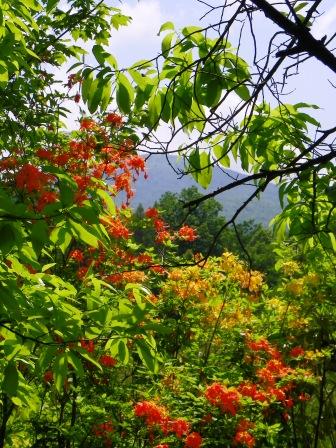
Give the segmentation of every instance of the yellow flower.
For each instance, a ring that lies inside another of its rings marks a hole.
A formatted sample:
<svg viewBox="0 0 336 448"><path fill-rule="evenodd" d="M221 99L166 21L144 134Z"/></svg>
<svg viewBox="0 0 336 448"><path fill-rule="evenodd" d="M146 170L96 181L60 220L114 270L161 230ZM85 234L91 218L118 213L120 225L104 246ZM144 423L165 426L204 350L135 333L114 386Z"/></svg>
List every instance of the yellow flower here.
<svg viewBox="0 0 336 448"><path fill-rule="evenodd" d="M297 296L303 293L304 289L304 281L301 277L300 279L296 279L291 281L291 282L286 285L286 290L292 294L296 296Z"/></svg>

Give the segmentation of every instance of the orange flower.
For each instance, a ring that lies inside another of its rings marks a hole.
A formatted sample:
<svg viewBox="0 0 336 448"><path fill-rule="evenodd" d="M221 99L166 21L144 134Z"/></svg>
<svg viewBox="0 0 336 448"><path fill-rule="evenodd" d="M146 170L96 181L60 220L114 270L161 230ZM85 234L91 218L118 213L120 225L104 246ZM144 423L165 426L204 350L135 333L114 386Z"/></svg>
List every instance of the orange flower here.
<svg viewBox="0 0 336 448"><path fill-rule="evenodd" d="M42 211L47 204L53 203L57 201L57 194L53 192L48 191L44 191L46 192L43 192L38 200L36 207L36 208L38 211Z"/></svg>
<svg viewBox="0 0 336 448"><path fill-rule="evenodd" d="M235 436L234 438L234 442L237 444L240 444L245 446L249 448L253 448L255 445L255 439L249 432L245 431L238 431Z"/></svg>
<svg viewBox="0 0 336 448"><path fill-rule="evenodd" d="M123 117L115 113L110 113L105 117L105 121L116 127L121 127L123 123Z"/></svg>
<svg viewBox="0 0 336 448"><path fill-rule="evenodd" d="M185 441L185 447L188 448L198 448L200 447L202 443L202 439L201 435L197 432L192 432L192 433L188 435Z"/></svg>
<svg viewBox="0 0 336 448"><path fill-rule="evenodd" d="M170 428L171 432L174 432L178 438L182 438L182 436L186 435L189 433L190 429L190 425L185 419L181 418L171 421L170 424Z"/></svg>
<svg viewBox="0 0 336 448"><path fill-rule="evenodd" d="M134 407L134 412L137 417L144 418L147 425L164 424L166 421L166 409L163 407L158 405L153 402L149 401L138 402Z"/></svg>
<svg viewBox="0 0 336 448"><path fill-rule="evenodd" d="M197 235L196 230L186 225L184 225L184 226L180 228L178 232L178 236L182 239L190 242L195 240L196 238L197 240Z"/></svg>
<svg viewBox="0 0 336 448"><path fill-rule="evenodd" d="M236 415L240 400L240 396L237 390L233 388L229 389L222 385L218 383L214 383L210 386L208 386L205 392L205 395L207 399L211 404L221 408L222 411L229 413L234 416Z"/></svg>
<svg viewBox="0 0 336 448"><path fill-rule="evenodd" d="M93 119L87 118L82 118L82 120L80 122L80 130L92 130L96 128L96 123Z"/></svg>
<svg viewBox="0 0 336 448"><path fill-rule="evenodd" d="M152 219L158 219L159 217L159 213L157 209L155 208L148 208L145 212L145 217Z"/></svg>
<svg viewBox="0 0 336 448"><path fill-rule="evenodd" d="M16 186L20 189L26 189L30 193L34 191L39 191L53 178L50 175L43 173L36 167L30 164L24 164L16 176Z"/></svg>

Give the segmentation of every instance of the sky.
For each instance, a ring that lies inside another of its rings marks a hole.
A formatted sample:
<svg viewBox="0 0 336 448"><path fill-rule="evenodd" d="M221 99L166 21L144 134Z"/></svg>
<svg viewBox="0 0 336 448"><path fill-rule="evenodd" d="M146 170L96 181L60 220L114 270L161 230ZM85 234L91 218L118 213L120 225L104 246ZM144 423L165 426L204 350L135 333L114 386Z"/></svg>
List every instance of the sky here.
<svg viewBox="0 0 336 448"><path fill-rule="evenodd" d="M213 20L214 16L207 16L200 22L200 18L207 10L205 6L195 0L182 0L178 1L166 0L124 0L117 3L124 13L134 18L130 26L116 31L111 40L110 51L116 56L120 66L127 66L140 59L150 58L158 54L162 37L157 35L160 25L167 21L173 21L178 29L187 25L207 25ZM292 79L288 89L291 93L288 97L288 102L303 102L318 104L322 109L316 113L318 118L326 128L332 125L336 89L332 88L330 81L336 84L335 75L327 68L323 67L321 63L312 60L306 62L302 67L300 75ZM336 5L335 0L323 0L319 11L324 14L318 19L318 25L313 28L313 33L316 38L322 38L325 34L330 35L336 31ZM258 18L260 28L259 43L268 43L265 37L274 30L270 22L261 13ZM212 5L223 4L220 0L208 0ZM246 48L246 57L251 49Z"/></svg>
<svg viewBox="0 0 336 448"><path fill-rule="evenodd" d="M211 23L216 19L215 15L209 15L200 20L207 10L206 6L196 0L124 0L112 5L120 7L123 13L132 17L132 24L113 33L109 50L117 59L120 67L126 67L141 59L151 58L159 54L162 37L157 35L161 24L167 21L172 21L177 29L187 25L196 25L205 26ZM306 111L320 121L322 130L334 126L334 106L336 89L332 87L329 81L336 85L335 75L318 61L313 59L306 62L301 66L299 75L290 78L290 83L287 88L288 95L284 101L290 103L304 102L310 104L320 105L320 110ZM313 27L312 32L315 37L320 39L326 34L330 36L336 31L336 7L335 0L323 0L319 12L323 14L318 21L318 26ZM269 41L268 37L278 30L261 12L256 19L256 29L258 44L262 50L266 50ZM244 41L241 50L241 55L248 60L252 53L251 39ZM174 150L181 144L187 142L187 137L180 136L174 143ZM223 0L206 0L212 5L223 5ZM157 134L164 139L168 134L162 127ZM232 169L242 172L240 165L232 161ZM238 34L238 28L237 33L232 35L233 43Z"/></svg>
<svg viewBox="0 0 336 448"><path fill-rule="evenodd" d="M172 21L177 29L190 25L205 26L216 21L216 14L208 15L200 20L207 10L204 4L195 0L182 0L178 1L168 0L107 0L110 5L120 8L122 13L132 17L131 24L118 30L113 30L109 50L118 60L119 68L129 66L141 59L152 58L160 53L162 36L158 36L158 32L163 22ZM284 101L291 103L303 102L320 105L320 109L311 113L321 124L322 130L334 126L334 106L336 89L332 87L331 83L336 84L335 75L318 61L311 59L301 66L299 75L290 78L290 83L287 87L288 96ZM312 32L316 38L321 38L326 34L330 36L336 31L336 5L335 0L323 0L319 12L323 14L318 20L318 26L313 27ZM256 31L258 43L263 55L270 37L277 30L270 21L262 13L256 17ZM252 54L251 40L247 39L242 43L241 56L248 60ZM164 139L169 135L162 127L157 134ZM223 5L223 0L206 0L212 5ZM174 143L176 147L186 141L182 135ZM233 44L238 34L238 27L230 38ZM75 122L71 119L69 128L77 128ZM235 163L231 168L241 171L240 166ZM73 117L79 114L74 112Z"/></svg>

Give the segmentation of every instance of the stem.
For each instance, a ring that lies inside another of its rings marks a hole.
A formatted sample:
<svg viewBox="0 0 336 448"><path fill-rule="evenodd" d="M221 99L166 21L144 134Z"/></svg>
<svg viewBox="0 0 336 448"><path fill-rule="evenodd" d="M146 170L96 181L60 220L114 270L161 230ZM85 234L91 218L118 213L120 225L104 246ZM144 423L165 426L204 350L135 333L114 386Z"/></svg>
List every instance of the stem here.
<svg viewBox="0 0 336 448"><path fill-rule="evenodd" d="M61 404L59 420L59 427L62 425L64 417L64 412L66 403L66 399L64 396L62 400L61 399ZM63 435L63 433L62 435L59 429L58 434L58 447L61 448L65 448L65 439Z"/></svg>
<svg viewBox="0 0 336 448"><path fill-rule="evenodd" d="M324 389L326 381L326 362L324 359L322 367L322 376L320 385L319 402L319 407L317 420L315 432L314 447L314 448L318 448L319 430L322 417L323 413L324 401Z"/></svg>
<svg viewBox="0 0 336 448"><path fill-rule="evenodd" d="M3 405L2 416L2 420L0 428L0 448L4 448L5 444L6 428L8 420L15 406L11 406L8 398L6 394L3 394Z"/></svg>
<svg viewBox="0 0 336 448"><path fill-rule="evenodd" d="M218 315L209 341L207 347L205 354L203 363L203 367L205 367L206 366L210 355L211 349L212 344L219 325L221 317L226 301L226 297L224 297L222 303L220 310Z"/></svg>
<svg viewBox="0 0 336 448"><path fill-rule="evenodd" d="M292 426L293 430L294 442L294 448L298 448L297 434L296 431L295 416L293 408L292 407L291 412Z"/></svg>

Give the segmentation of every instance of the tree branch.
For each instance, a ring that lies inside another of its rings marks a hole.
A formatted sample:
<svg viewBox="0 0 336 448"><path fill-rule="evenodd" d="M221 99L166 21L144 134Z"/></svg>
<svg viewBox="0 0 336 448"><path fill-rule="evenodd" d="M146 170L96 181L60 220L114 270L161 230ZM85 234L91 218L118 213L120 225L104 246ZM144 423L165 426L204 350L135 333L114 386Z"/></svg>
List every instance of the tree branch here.
<svg viewBox="0 0 336 448"><path fill-rule="evenodd" d="M264 14L287 33L296 38L298 42L297 49L298 52L306 52L320 61L335 73L336 73L336 58L332 52L327 49L323 40L318 40L314 38L307 27L302 24L294 23L285 16L265 0L251 0L252 3L262 10ZM286 50L282 52L278 52L278 56L283 56Z"/></svg>

